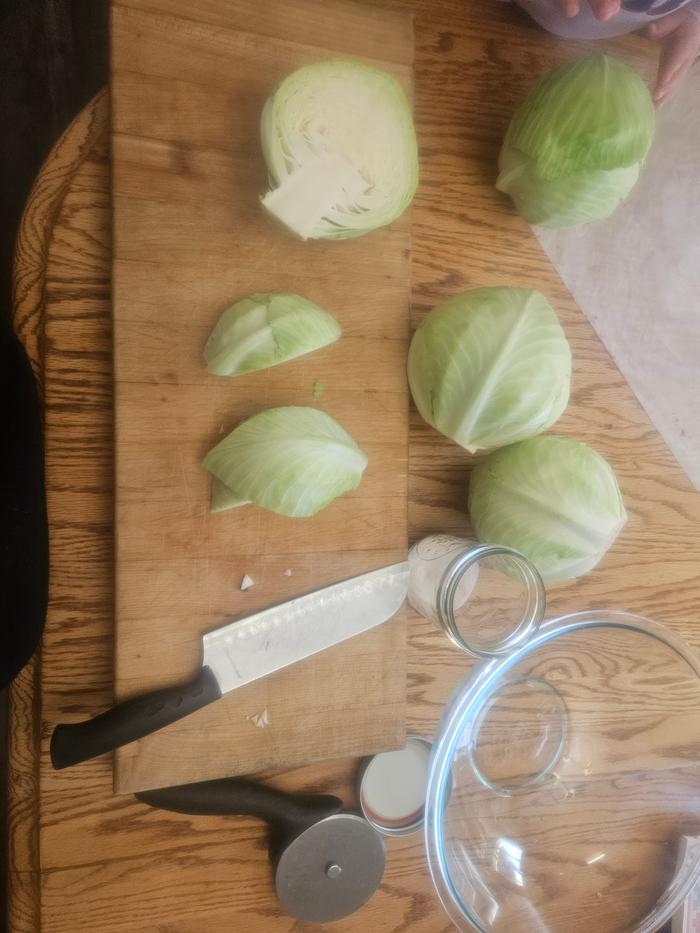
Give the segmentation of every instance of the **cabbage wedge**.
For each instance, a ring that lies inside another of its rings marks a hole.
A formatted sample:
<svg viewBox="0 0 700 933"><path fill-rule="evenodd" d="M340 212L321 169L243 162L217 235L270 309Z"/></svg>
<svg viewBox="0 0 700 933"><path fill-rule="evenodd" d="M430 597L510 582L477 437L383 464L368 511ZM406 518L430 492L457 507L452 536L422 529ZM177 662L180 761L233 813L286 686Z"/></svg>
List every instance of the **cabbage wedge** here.
<svg viewBox="0 0 700 933"><path fill-rule="evenodd" d="M236 303L223 312L205 346L204 356L210 373L226 376L244 374L271 367L324 347L339 339L341 332L339 324L329 313L307 299L295 294L269 293L252 295Z"/></svg>
<svg viewBox="0 0 700 933"><path fill-rule="evenodd" d="M314 515L339 496L359 486L368 460L349 434L330 416L314 408L289 406L266 410L244 421L206 455L203 465L214 477L211 508L216 511L251 502L281 515L292 517L305 517Z"/></svg>

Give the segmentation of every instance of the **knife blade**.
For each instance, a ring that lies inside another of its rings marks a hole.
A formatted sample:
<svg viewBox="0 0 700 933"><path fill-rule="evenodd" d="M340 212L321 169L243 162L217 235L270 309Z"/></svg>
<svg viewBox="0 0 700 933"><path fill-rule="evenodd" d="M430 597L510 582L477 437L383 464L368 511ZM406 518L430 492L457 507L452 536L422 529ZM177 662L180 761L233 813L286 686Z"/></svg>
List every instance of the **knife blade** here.
<svg viewBox="0 0 700 933"><path fill-rule="evenodd" d="M115 749L152 733L219 699L227 693L380 625L392 617L405 601L408 585L408 562L401 562L342 581L229 623L203 636L203 664L195 679L186 685L170 687L124 701L92 719L77 723L57 724L51 738L50 753L54 769L62 769Z"/></svg>

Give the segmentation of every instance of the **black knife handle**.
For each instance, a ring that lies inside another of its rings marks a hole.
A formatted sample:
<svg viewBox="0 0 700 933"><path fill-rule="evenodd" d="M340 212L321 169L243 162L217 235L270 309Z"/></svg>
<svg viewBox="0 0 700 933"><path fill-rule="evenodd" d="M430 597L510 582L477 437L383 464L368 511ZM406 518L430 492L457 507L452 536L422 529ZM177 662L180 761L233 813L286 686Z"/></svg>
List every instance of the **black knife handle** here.
<svg viewBox="0 0 700 933"><path fill-rule="evenodd" d="M227 778L136 793L137 798L153 807L194 815L217 815L250 816L266 821L274 831L288 837L294 837L315 823L342 810L342 801L336 797L328 795L292 795L246 780Z"/></svg>
<svg viewBox="0 0 700 933"><path fill-rule="evenodd" d="M55 769L62 769L110 751L150 734L219 699L221 692L213 672L207 667L203 667L193 681L186 685L167 688L128 700L89 720L73 724L59 724L52 733L50 751L52 764Z"/></svg>

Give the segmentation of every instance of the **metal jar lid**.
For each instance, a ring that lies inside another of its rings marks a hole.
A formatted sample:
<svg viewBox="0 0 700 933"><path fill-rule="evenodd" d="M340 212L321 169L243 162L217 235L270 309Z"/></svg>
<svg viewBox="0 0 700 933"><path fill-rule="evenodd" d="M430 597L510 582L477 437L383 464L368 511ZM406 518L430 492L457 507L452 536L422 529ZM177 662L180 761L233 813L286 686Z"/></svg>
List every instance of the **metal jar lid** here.
<svg viewBox="0 0 700 933"><path fill-rule="evenodd" d="M360 807L365 818L376 831L386 836L404 836L420 831L423 825L425 803L432 745L425 737L408 735L403 749L380 753L367 760L361 771L358 790Z"/></svg>

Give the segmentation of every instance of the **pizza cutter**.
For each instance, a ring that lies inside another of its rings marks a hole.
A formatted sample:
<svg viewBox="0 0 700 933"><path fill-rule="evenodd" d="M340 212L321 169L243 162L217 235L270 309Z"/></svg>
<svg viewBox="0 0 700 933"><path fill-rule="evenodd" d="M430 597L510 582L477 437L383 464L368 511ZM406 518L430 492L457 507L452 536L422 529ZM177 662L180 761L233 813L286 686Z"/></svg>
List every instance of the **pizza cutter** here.
<svg viewBox="0 0 700 933"><path fill-rule="evenodd" d="M348 916L366 903L378 887L383 875L386 857L383 840L363 817L343 810L341 799L326 795L290 795L256 783L238 779L223 779L136 793L138 799L154 807L194 815L246 815L264 820L270 826L269 855L275 869L275 888L282 908L290 915L302 921L314 923L330 922Z"/></svg>

